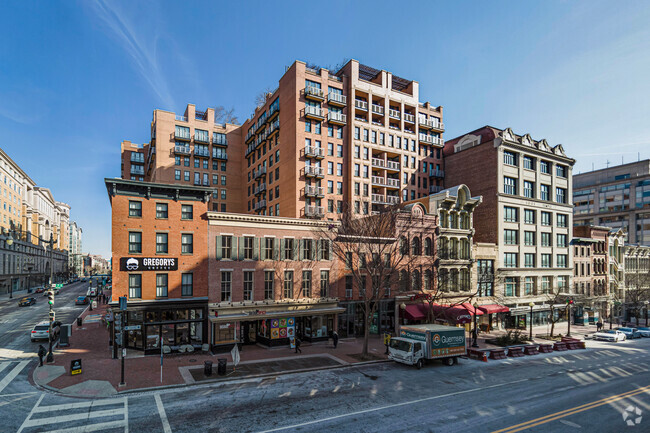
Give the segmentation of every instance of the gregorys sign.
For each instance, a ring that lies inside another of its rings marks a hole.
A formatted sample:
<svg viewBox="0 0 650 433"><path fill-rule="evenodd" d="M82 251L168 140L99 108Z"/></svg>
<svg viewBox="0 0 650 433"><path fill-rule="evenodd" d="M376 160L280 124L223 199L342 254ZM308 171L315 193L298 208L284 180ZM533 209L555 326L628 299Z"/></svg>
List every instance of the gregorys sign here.
<svg viewBox="0 0 650 433"><path fill-rule="evenodd" d="M174 271L178 269L178 258L169 258L155 257L151 258L143 257L124 257L120 259L120 271L162 271L160 270L168 271Z"/></svg>

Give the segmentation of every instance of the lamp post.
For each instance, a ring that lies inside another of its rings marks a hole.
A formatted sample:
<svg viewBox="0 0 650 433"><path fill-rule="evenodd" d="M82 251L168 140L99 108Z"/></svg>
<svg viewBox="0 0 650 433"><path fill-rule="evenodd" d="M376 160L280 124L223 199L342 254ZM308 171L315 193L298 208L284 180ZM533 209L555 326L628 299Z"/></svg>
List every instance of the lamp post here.
<svg viewBox="0 0 650 433"><path fill-rule="evenodd" d="M533 339L533 312L534 302L530 302L529 304L530 308L530 324L529 329L530 327L529 334L529 339L532 343Z"/></svg>
<svg viewBox="0 0 650 433"><path fill-rule="evenodd" d="M477 340L478 336L477 323L477 313L478 305L475 301L474 305L474 309L473 320L474 324L473 329L473 340L472 347L474 348L478 348L479 346Z"/></svg>
<svg viewBox="0 0 650 433"><path fill-rule="evenodd" d="M646 300L645 302L644 300L645 308L645 322L646 328L648 325L648 309L650 302L650 301Z"/></svg>
<svg viewBox="0 0 650 433"><path fill-rule="evenodd" d="M572 299L568 299L570 300L567 300L567 305L568 313L567 322L568 326L567 331L567 337L570 337L571 335L571 309L574 301Z"/></svg>

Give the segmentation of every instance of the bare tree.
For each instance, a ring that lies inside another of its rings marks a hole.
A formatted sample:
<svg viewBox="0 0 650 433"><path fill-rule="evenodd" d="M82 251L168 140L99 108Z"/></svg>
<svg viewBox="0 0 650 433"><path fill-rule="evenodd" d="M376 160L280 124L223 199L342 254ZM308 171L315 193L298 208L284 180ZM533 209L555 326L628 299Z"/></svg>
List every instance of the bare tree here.
<svg viewBox="0 0 650 433"><path fill-rule="evenodd" d="M214 108L214 113L215 122L224 124L227 123L239 125L237 116L234 113L234 108L227 109L223 106L218 106Z"/></svg>
<svg viewBox="0 0 650 433"><path fill-rule="evenodd" d="M636 319L636 324L638 327L641 310L645 304L645 302L650 300L650 271L646 270L638 270L634 272L627 273L625 277L625 287L624 298L626 306L632 309L633 314Z"/></svg>
<svg viewBox="0 0 650 433"><path fill-rule="evenodd" d="M266 88L257 94L254 101L256 109L257 108L262 107L270 96L274 90L270 87L266 87Z"/></svg>
<svg viewBox="0 0 650 433"><path fill-rule="evenodd" d="M407 237L417 217L413 217L410 212L405 211L399 206L392 206L373 216L358 217L349 210L343 212L338 226L333 224L329 227L318 231L315 235L320 239L330 241L332 257L343 264L345 277L351 277L359 297L362 301L362 307L364 318L364 339L361 357L368 358L369 328L380 301L387 294L387 288L399 286L401 290L407 289L408 281L404 281L404 271L408 270L413 256L405 253L399 239Z"/></svg>

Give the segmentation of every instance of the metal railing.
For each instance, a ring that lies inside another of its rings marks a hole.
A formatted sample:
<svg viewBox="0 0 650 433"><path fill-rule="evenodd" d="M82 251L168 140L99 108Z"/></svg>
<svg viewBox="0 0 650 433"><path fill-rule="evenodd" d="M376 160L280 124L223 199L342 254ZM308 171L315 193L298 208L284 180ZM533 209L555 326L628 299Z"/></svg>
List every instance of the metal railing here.
<svg viewBox="0 0 650 433"><path fill-rule="evenodd" d="M265 191L266 189L266 183L263 183L259 185L254 187L254 194L256 195L261 193Z"/></svg>
<svg viewBox="0 0 650 433"><path fill-rule="evenodd" d="M386 168L388 169L400 171L400 164L399 162L387 160L386 163Z"/></svg>
<svg viewBox="0 0 650 433"><path fill-rule="evenodd" d="M340 104L345 105L348 98L344 95L332 92L328 92L328 102L332 102Z"/></svg>
<svg viewBox="0 0 650 433"><path fill-rule="evenodd" d="M434 185L430 185L429 189L429 193L430 193L434 194L439 192L443 190L443 187L441 186Z"/></svg>
<svg viewBox="0 0 650 433"><path fill-rule="evenodd" d="M306 185L305 188L305 196L316 196L316 197L320 196L324 196L324 189L325 188L316 186L310 185Z"/></svg>
<svg viewBox="0 0 650 433"><path fill-rule="evenodd" d="M201 156L208 157L210 156L209 151L209 149L205 148L203 148L195 147L194 151L194 155L197 156Z"/></svg>
<svg viewBox="0 0 650 433"><path fill-rule="evenodd" d="M175 114L175 119L176 121L180 121L187 122L188 120L186 116L176 115Z"/></svg>
<svg viewBox="0 0 650 433"><path fill-rule="evenodd" d="M323 217L324 215L324 208L321 206L309 205L305 207L305 216L312 217Z"/></svg>
<svg viewBox="0 0 650 433"><path fill-rule="evenodd" d="M404 120L410 123L415 123L415 116L411 114L405 113L404 114Z"/></svg>
<svg viewBox="0 0 650 433"><path fill-rule="evenodd" d="M359 99L355 100L355 108L357 108L366 111L368 110L368 104L366 101L358 100Z"/></svg>
<svg viewBox="0 0 650 433"><path fill-rule="evenodd" d="M314 86L306 86L304 90L305 95L307 96L307 95L315 97L322 99L324 99L324 94L323 90Z"/></svg>
<svg viewBox="0 0 650 433"><path fill-rule="evenodd" d="M372 104L372 113L382 115L384 115L385 110L383 106L375 104Z"/></svg>
<svg viewBox="0 0 650 433"><path fill-rule="evenodd" d="M330 112L332 111L328 112L328 121L332 121L342 123L346 123L346 115L341 113L335 112Z"/></svg>
<svg viewBox="0 0 650 433"><path fill-rule="evenodd" d="M308 165L306 166L305 167L305 175L308 176L315 176L317 177L324 176L324 168L320 167Z"/></svg>
<svg viewBox="0 0 650 433"><path fill-rule="evenodd" d="M191 154L191 150L190 146L175 146L174 148L174 152L180 154L190 155Z"/></svg>
<svg viewBox="0 0 650 433"><path fill-rule="evenodd" d="M444 171L442 170L436 169L432 169L434 170L430 170L429 176L432 177L444 178Z"/></svg>
<svg viewBox="0 0 650 433"><path fill-rule="evenodd" d="M306 106L305 109L305 115L311 115L321 117L323 117L322 110L321 108L317 107L310 106Z"/></svg>
<svg viewBox="0 0 650 433"><path fill-rule="evenodd" d="M261 200L256 203L255 202L254 209L255 211L260 210L266 207L266 200Z"/></svg>
<svg viewBox="0 0 650 433"><path fill-rule="evenodd" d="M389 109L389 117L395 119L399 119L401 118L401 114L400 111L392 109Z"/></svg>
<svg viewBox="0 0 650 433"><path fill-rule="evenodd" d="M310 157L320 158L324 158L324 151L322 148L310 146L306 146L305 149L305 156Z"/></svg>

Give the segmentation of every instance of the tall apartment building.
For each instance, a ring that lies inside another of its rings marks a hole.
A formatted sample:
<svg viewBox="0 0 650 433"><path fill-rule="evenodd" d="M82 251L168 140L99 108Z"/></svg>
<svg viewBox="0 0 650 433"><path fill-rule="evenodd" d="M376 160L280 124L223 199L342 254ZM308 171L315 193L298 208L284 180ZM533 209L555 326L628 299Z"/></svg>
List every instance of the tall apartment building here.
<svg viewBox="0 0 650 433"><path fill-rule="evenodd" d="M214 188L210 210L256 213L260 215L335 219L345 206L350 206L359 214L369 214L385 205L416 199L442 190L442 154L443 138L442 108L419 102L419 83L398 77L389 72L372 68L351 60L338 71L308 68L304 62L295 61L280 79L277 89L266 95L265 101L243 125L215 124L213 108L200 113L190 103L183 116L155 109L151 130L151 143L135 151L127 141L122 146L122 178L131 179L133 166L132 154L144 154L144 181L210 186Z"/></svg>
<svg viewBox="0 0 650 433"><path fill-rule="evenodd" d="M4 231L11 229L13 223L13 227L20 227L22 223L22 196L23 186L28 176L1 148L0 150L0 228Z"/></svg>
<svg viewBox="0 0 650 433"><path fill-rule="evenodd" d="M599 225L614 228L626 228L628 237L627 243L650 246L650 159L580 174L573 175L574 225Z"/></svg>
<svg viewBox="0 0 650 433"><path fill-rule="evenodd" d="M69 245L68 268L70 272L76 275L83 275L84 270L82 248L82 228L77 225L76 220L69 225Z"/></svg>
<svg viewBox="0 0 650 433"><path fill-rule="evenodd" d="M149 143L142 145L135 144L128 141L123 141L121 144L121 153L122 157L121 170L121 176L123 179L127 179L139 181L144 181L145 171L145 156L147 156L149 148Z"/></svg>
<svg viewBox="0 0 650 433"><path fill-rule="evenodd" d="M573 270L569 245L572 235L571 169L575 161L566 156L561 145L550 147L545 140L534 141L529 135L515 135L510 128L503 130L486 126L446 142L445 147L445 181L448 185L465 184L476 194L483 196L483 202L475 211L475 242L495 244L499 254L494 267L497 276L498 294L510 308L511 326L519 322L518 316L525 316L530 313L529 302L536 302L534 323L544 323L548 312L543 306L552 292L569 293Z"/></svg>

